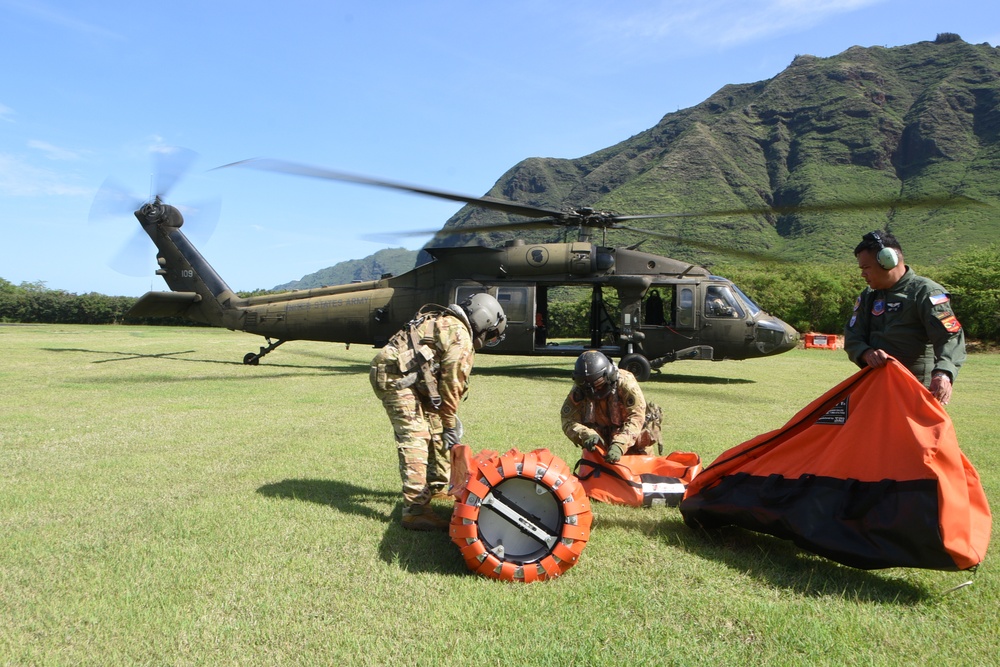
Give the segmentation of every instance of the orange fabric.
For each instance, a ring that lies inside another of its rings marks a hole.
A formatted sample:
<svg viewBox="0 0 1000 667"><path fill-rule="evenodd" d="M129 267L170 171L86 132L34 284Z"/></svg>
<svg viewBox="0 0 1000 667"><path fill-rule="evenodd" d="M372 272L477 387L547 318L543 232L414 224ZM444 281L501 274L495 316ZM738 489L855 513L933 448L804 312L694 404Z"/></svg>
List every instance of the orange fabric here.
<svg viewBox="0 0 1000 667"><path fill-rule="evenodd" d="M458 547L469 569L489 578L530 583L560 576L577 562L589 538L592 516L589 501L579 482L564 462L548 450L537 449L525 454L513 449L502 455L487 449L474 456L467 445L455 445L452 449L452 475L449 488L456 499L449 531L451 539ZM499 484L516 477L528 479L550 491L558 501L561 521L553 535L558 537L545 553L534 559L519 560L508 551L489 552L484 542L492 537L480 533L480 512L492 512L481 503Z"/></svg>
<svg viewBox="0 0 1000 667"><path fill-rule="evenodd" d="M783 428L760 435L723 453L688 485L681 512L700 510L707 492L738 473L764 479L776 475L790 481L806 476L865 482L936 480L939 530L945 551L959 569L967 569L982 561L989 543L992 521L988 502L975 469L960 450L952 422L938 401L897 361L881 369L864 368L801 410Z"/></svg>
<svg viewBox="0 0 1000 667"><path fill-rule="evenodd" d="M646 496L653 479L675 480L676 498L671 504L679 503L685 485L689 484L701 469L700 456L691 452L673 452L665 456L630 454L623 455L617 463L607 463L599 453L583 450L582 457L577 464L577 475L590 499L612 504L620 504L639 507L649 503ZM644 481L647 485L644 491Z"/></svg>

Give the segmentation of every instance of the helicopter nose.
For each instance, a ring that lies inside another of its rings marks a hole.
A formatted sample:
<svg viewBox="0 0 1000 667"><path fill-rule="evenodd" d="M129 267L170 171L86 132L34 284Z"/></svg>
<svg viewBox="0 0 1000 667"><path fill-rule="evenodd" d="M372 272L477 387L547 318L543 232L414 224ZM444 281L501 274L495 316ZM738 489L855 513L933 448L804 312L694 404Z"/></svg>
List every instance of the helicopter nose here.
<svg viewBox="0 0 1000 667"><path fill-rule="evenodd" d="M770 355L779 354L795 348L800 340L800 333L785 322L777 318L766 318L757 322L755 340L758 351L764 355Z"/></svg>

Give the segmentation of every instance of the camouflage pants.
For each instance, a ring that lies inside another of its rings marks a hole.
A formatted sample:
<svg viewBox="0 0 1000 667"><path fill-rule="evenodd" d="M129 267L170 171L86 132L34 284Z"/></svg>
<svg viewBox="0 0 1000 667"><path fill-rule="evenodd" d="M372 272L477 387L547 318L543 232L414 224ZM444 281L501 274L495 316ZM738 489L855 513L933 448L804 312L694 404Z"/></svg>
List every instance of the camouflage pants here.
<svg viewBox="0 0 1000 667"><path fill-rule="evenodd" d="M376 395L382 402L393 428L397 450L403 497L404 513L408 512L410 507L426 505L434 493L447 490L450 472L450 453L446 450L443 438L443 427L439 416L424 406L421 395L414 388L394 389L378 381L374 366L371 375L371 382Z"/></svg>

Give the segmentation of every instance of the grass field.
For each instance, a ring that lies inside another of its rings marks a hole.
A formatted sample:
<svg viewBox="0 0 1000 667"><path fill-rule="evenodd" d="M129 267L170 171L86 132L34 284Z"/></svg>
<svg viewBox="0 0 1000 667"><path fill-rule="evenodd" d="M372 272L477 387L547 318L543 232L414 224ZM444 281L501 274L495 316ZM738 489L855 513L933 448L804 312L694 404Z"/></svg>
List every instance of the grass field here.
<svg viewBox="0 0 1000 667"><path fill-rule="evenodd" d="M899 569L867 572L840 566L774 538L734 529L706 535L687 528L676 508L639 509L595 504L593 533L579 563L558 580L527 585L494 581L470 574L447 534L411 533L400 528L399 480L389 424L367 382L371 347L289 342L255 367L241 365L242 356L260 345L255 337L213 329L0 325L0 665L148 664L153 665L816 665L995 664L1000 653L1000 588L992 553L975 574ZM742 362L678 362L644 385L647 397L665 407L668 448L698 452L706 464L725 449L785 423L799 409L856 370L841 351L799 350L771 359ZM473 449L548 448L572 465L578 455L559 430L558 410L569 386L570 361L480 356L461 415ZM977 468L997 514L1000 445L996 423L1000 354L973 355L959 378L950 410L963 450Z"/></svg>

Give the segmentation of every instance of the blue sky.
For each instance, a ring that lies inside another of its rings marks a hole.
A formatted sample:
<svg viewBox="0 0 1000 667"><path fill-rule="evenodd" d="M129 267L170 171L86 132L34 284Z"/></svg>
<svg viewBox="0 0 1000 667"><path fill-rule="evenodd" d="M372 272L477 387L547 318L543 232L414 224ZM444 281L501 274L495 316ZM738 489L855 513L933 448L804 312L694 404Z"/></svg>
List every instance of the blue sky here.
<svg viewBox="0 0 1000 667"><path fill-rule="evenodd" d="M44 281L48 288L129 296L166 288L153 274L155 250L148 238L140 251L140 277L118 273L108 264L139 226L128 210L98 224L89 217L95 195L109 177L140 200L150 195L153 155L175 145L197 152L199 160L169 194L168 202L193 207L217 200L222 204L213 235L200 242L192 219L185 229L233 289L269 288L342 261L366 256L385 246L363 239L363 234L437 228L461 206L420 196L244 169L210 170L252 156L277 158L479 196L513 165L529 156L579 158L653 127L666 114L698 103L725 85L773 78L798 55L832 56L854 46L894 46L932 39L940 32L958 33L966 42L1000 44L1000 5L996 1L884 0L687 0L632 2L509 0L493 3L454 0L397 2L210 0L163 2L112 0L90 3L55 0L0 0L0 197L0 277L14 283ZM398 244L417 249L426 239L407 238Z"/></svg>

